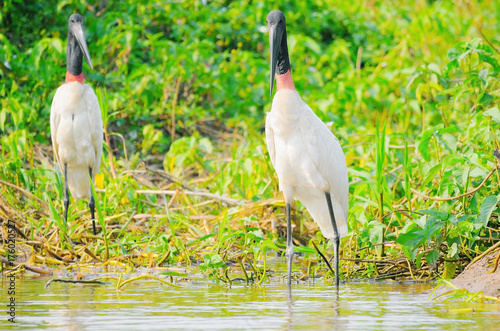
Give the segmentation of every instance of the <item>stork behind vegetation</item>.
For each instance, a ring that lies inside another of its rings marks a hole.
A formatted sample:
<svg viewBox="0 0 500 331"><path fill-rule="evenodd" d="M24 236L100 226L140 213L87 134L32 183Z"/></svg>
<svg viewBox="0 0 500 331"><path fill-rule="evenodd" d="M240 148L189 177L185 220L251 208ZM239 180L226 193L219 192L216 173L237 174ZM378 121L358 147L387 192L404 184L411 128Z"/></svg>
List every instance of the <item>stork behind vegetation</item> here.
<svg viewBox="0 0 500 331"><path fill-rule="evenodd" d="M332 239L334 243L335 267L335 286L339 286L339 241L347 232L348 198L348 176L345 158L339 141L301 98L295 89L291 74L288 50L285 17L281 11L271 11L267 17L271 58L270 69L270 87L272 96L274 82L276 78L277 91L273 99L271 112L266 116L266 141L271 160L278 176L280 189L283 193L286 205L287 231L287 284L291 285L291 270L293 254L293 246L290 215L291 204L294 198L302 202L318 225L324 237Z"/></svg>
<svg viewBox="0 0 500 331"><path fill-rule="evenodd" d="M93 90L88 84L84 84L84 77L82 71L83 56L92 70L93 68L85 38L83 26L84 18L78 14L74 14L69 17L68 29L67 60L66 82L58 88L52 101L50 122L52 143L54 152L58 165L64 173L65 182L64 197L64 220L67 224L67 218L69 203L69 196L68 187L75 199L90 198L89 204L93 226L93 231L96 235L95 218L95 203L91 188L91 180L94 181L95 175L99 170L103 140L103 124L99 105L96 95Z"/></svg>

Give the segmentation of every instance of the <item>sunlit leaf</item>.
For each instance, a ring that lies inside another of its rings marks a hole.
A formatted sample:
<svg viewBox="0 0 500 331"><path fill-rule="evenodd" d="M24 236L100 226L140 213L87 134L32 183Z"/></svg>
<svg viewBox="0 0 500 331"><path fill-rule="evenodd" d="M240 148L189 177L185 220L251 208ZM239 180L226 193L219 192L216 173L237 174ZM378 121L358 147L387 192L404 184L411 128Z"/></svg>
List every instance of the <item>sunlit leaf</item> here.
<svg viewBox="0 0 500 331"><path fill-rule="evenodd" d="M482 223L484 227L486 227L491 216L498 203L500 200L500 195L491 195L487 197L486 197L481 204L480 214L477 219L478 221Z"/></svg>
<svg viewBox="0 0 500 331"><path fill-rule="evenodd" d="M500 123L500 111L498 107L494 107L490 108L486 111L482 113L486 116L490 116L495 122Z"/></svg>

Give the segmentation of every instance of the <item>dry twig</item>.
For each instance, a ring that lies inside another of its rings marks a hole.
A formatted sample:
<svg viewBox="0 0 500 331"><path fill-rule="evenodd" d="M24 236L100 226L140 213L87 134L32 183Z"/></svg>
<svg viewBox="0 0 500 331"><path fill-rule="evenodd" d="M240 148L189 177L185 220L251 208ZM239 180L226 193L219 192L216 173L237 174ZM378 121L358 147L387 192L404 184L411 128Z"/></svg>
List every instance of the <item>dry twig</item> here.
<svg viewBox="0 0 500 331"><path fill-rule="evenodd" d="M458 195L458 196L442 198L443 197L432 197L424 194L412 188L410 188L412 192L426 199L437 201L449 201L459 199L469 195L473 194L478 191L481 187L485 185L486 181L493 175L498 168L498 166L497 166L488 174L480 185L474 189L462 194Z"/></svg>
<svg viewBox="0 0 500 331"><path fill-rule="evenodd" d="M214 194L206 192L187 191L183 191L184 194L189 195L200 196L218 200L226 203L230 205L238 205L242 203L243 201ZM136 193L143 194L149 194L166 195L173 196L176 194L177 190L137 190Z"/></svg>

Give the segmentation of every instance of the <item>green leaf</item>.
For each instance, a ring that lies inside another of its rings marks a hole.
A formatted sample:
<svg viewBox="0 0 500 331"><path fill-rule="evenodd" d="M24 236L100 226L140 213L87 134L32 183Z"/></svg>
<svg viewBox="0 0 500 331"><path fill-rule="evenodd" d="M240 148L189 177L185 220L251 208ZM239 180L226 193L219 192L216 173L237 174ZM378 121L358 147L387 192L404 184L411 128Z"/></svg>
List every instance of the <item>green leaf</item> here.
<svg viewBox="0 0 500 331"><path fill-rule="evenodd" d="M474 38L467 44L468 48L472 49L477 51L477 49L480 44L482 40L481 38Z"/></svg>
<svg viewBox="0 0 500 331"><path fill-rule="evenodd" d="M487 111L483 112L483 115L487 116L491 116L492 120L498 123L500 123L500 111L498 107L491 107L493 108L489 108Z"/></svg>
<svg viewBox="0 0 500 331"><path fill-rule="evenodd" d="M427 216L425 215L424 215L419 218L417 218L413 221L418 225L423 229L425 228L427 220Z"/></svg>
<svg viewBox="0 0 500 331"><path fill-rule="evenodd" d="M0 110L0 131L5 131L5 123L7 116L7 111L5 109L1 109L3 110Z"/></svg>
<svg viewBox="0 0 500 331"><path fill-rule="evenodd" d="M321 48L319 44L314 40L311 38L307 38L305 41L305 46L311 50L315 53L319 55L320 53L321 55Z"/></svg>
<svg viewBox="0 0 500 331"><path fill-rule="evenodd" d="M447 261L445 261L443 275L441 276L445 279L451 279L454 277L456 270L456 263Z"/></svg>
<svg viewBox="0 0 500 331"><path fill-rule="evenodd" d="M480 105L485 105L493 101L494 99L494 97L490 94L486 92L482 92L479 97L476 99L475 103L479 104Z"/></svg>
<svg viewBox="0 0 500 331"><path fill-rule="evenodd" d="M424 239L425 239L425 235L423 230L413 230L408 233L404 233L399 235L399 236L396 240L396 242L404 246L406 246L412 248L419 246Z"/></svg>
<svg viewBox="0 0 500 331"><path fill-rule="evenodd" d="M433 219L431 218L426 224L425 232L426 234L427 243L429 244L431 241L433 236L437 234L440 231L444 224L442 221Z"/></svg>
<svg viewBox="0 0 500 331"><path fill-rule="evenodd" d="M383 233L385 226L377 221L373 221L368 224L372 226L369 231L370 242L374 244L377 244L382 243Z"/></svg>
<svg viewBox="0 0 500 331"><path fill-rule="evenodd" d="M280 252L280 250L272 240L268 239L265 239L262 244L262 248L265 254L269 249L279 252Z"/></svg>
<svg viewBox="0 0 500 331"><path fill-rule="evenodd" d="M437 249L433 249L433 250L429 252L426 256L426 260L429 265L437 261L440 256L439 251Z"/></svg>
<svg viewBox="0 0 500 331"><path fill-rule="evenodd" d="M481 205L480 214L477 219L479 223L481 223L486 227L491 215L497 204L500 200L500 195L496 196L494 195L490 195L484 199Z"/></svg>
<svg viewBox="0 0 500 331"><path fill-rule="evenodd" d="M440 68L437 64L433 63L430 63L428 66L428 68L430 71L435 73L440 76L442 75L441 72Z"/></svg>
<svg viewBox="0 0 500 331"><path fill-rule="evenodd" d="M478 75L484 87L487 87L487 79L489 70L490 69L486 68L479 71Z"/></svg>
<svg viewBox="0 0 500 331"><path fill-rule="evenodd" d="M418 248L412 249L406 246L404 246L403 245L402 250L405 255L410 261L414 261L419 249Z"/></svg>
<svg viewBox="0 0 500 331"><path fill-rule="evenodd" d="M459 250L459 248L456 242L452 244L447 254L448 259L449 258L453 258L457 257L457 254Z"/></svg>
<svg viewBox="0 0 500 331"><path fill-rule="evenodd" d="M450 62L457 60L461 53L459 49L455 48L450 48L447 53L447 56Z"/></svg>
<svg viewBox="0 0 500 331"><path fill-rule="evenodd" d="M55 50L60 54L62 54L62 52L63 48L61 39L55 38L51 40L50 43Z"/></svg>
<svg viewBox="0 0 500 331"><path fill-rule="evenodd" d="M427 209L419 211L421 212L430 215L436 218L441 220L445 220L448 219L449 215L450 214L445 211L435 210L430 209Z"/></svg>
<svg viewBox="0 0 500 331"><path fill-rule="evenodd" d="M433 132L432 129L428 129L423 132L421 137L419 141L418 142L418 150L419 152L426 161L430 161L431 158L429 149L429 145L430 141L433 136Z"/></svg>
<svg viewBox="0 0 500 331"><path fill-rule="evenodd" d="M437 172L441 170L443 164L439 163L433 167L426 173L424 178L421 184L422 187L426 186L427 184L433 180Z"/></svg>

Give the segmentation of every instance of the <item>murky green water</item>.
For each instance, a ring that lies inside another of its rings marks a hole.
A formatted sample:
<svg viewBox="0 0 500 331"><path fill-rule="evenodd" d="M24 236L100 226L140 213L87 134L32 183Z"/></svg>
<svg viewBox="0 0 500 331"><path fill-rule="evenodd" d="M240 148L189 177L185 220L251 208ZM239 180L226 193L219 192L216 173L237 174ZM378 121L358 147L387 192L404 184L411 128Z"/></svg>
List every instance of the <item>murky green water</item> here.
<svg viewBox="0 0 500 331"><path fill-rule="evenodd" d="M116 293L115 286L89 285L78 285L59 283L52 283L48 289L44 289L46 280L26 280L17 282L17 312L15 328L26 330L38 328L69 330L213 330L257 329L266 330L377 330L500 330L500 314L498 304L469 304L461 302L448 303L431 301L422 292L432 288L432 284L400 283L343 283L337 296L332 287L322 281L293 285L291 297L287 296L287 289L283 284L277 283L248 287L241 285L229 287L206 283L184 284L181 289L174 289L154 281L140 281L134 286L127 286L122 293ZM0 328L7 329L12 327L7 321L5 307ZM468 311L454 312L454 310L474 307L476 312ZM3 298L6 291L3 283Z"/></svg>

